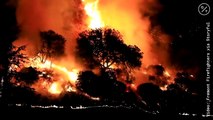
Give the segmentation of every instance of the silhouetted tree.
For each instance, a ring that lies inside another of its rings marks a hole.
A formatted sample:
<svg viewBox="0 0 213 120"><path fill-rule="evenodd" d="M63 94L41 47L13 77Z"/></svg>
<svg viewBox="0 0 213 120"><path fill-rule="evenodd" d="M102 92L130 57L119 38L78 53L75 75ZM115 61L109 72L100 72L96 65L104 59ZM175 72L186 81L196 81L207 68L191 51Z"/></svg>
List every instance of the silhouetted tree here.
<svg viewBox="0 0 213 120"><path fill-rule="evenodd" d="M27 46L23 46L17 47L13 45L12 44L11 49L12 50L8 51L8 55L9 65L10 68L8 72L10 73L15 72L17 72L17 68L19 68L23 66L23 65L27 60L28 59L26 55L21 52L24 51L26 47Z"/></svg>
<svg viewBox="0 0 213 120"><path fill-rule="evenodd" d="M100 28L98 29L86 30L79 34L77 41L76 54L81 62L86 66L89 68L94 69L92 68L98 67L104 71L115 68L115 67L118 69L122 69L127 74L125 75L129 75L131 71L135 68L140 68L141 65L142 53L138 47L137 46L129 45L129 46L124 43L121 35L118 31L114 29L104 28ZM128 80L128 76L127 77Z"/></svg>
<svg viewBox="0 0 213 120"><path fill-rule="evenodd" d="M180 100L179 101L175 103L179 103L180 105L178 109L181 111L184 111L193 113L198 112L201 108L202 110L203 102L205 101L201 100L202 93L199 92L200 86L202 86L202 82L200 85L193 75L191 75L187 72L179 72L176 74L175 83L174 82L173 86L177 86L175 87L177 88L171 87L173 85L170 85L168 91L173 92L173 94L175 94L180 98L176 98Z"/></svg>
<svg viewBox="0 0 213 120"><path fill-rule="evenodd" d="M12 47L10 51L8 51L9 68L8 70L7 77L9 82L12 78L17 78L19 72L18 71L19 69L23 67L25 62L27 62L27 57L26 55L22 53L23 49L24 51L26 46L23 46L17 47L13 45L12 46Z"/></svg>
<svg viewBox="0 0 213 120"><path fill-rule="evenodd" d="M29 106L36 102L36 95L34 89L31 88L26 86L22 87L24 86L12 86L10 90L9 88L9 92L10 94L8 96L9 98L7 102L11 104L17 104L17 103Z"/></svg>
<svg viewBox="0 0 213 120"><path fill-rule="evenodd" d="M39 53L40 53L41 61L41 62L45 62L48 58L56 58L61 56L65 54L65 41L66 41L64 37L63 36L58 34L51 30L47 31L40 32L40 35L42 43L41 49Z"/></svg>
<svg viewBox="0 0 213 120"><path fill-rule="evenodd" d="M4 101L6 105L10 100L10 99L14 99L10 97L12 96L11 95L15 94L13 93L14 91L10 89L14 89L15 85L14 87L13 84L11 82L12 79L17 77L18 73L18 69L20 69L26 61L27 60L27 56L26 55L22 53L23 49L24 51L26 46L23 46L17 47L13 45L12 44L9 48L9 50L7 52L7 57L8 61L7 66L8 64L7 68L8 67L6 75L1 78L5 81L3 81L4 85L3 83L4 90L3 93L4 96L3 100L7 100L6 102Z"/></svg>
<svg viewBox="0 0 213 120"><path fill-rule="evenodd" d="M179 72L176 74L176 78L174 79L175 83L176 84L181 88L186 91L191 92L195 92L196 90L195 86L196 87L195 83L196 85L196 81L194 77L195 76L193 76L186 72Z"/></svg>
<svg viewBox="0 0 213 120"><path fill-rule="evenodd" d="M159 86L166 86L164 85L168 84L168 80L170 79L170 76L166 75L165 72L166 72L165 69L162 65L149 65L147 69L148 80L149 80L153 83Z"/></svg>
<svg viewBox="0 0 213 120"><path fill-rule="evenodd" d="M195 78L188 73L186 72L178 72L175 79L173 80L176 81L172 84L168 85L167 90L163 92L164 100L163 108L163 112L166 114L170 113L171 114L176 114L180 112L195 113L197 114L198 113L202 111L203 102L201 99L201 94L200 96L197 92L199 88L196 84L197 84Z"/></svg>
<svg viewBox="0 0 213 120"><path fill-rule="evenodd" d="M126 89L126 85L123 83L114 79L113 74L108 71L106 72L104 72L99 75L94 74L92 71L82 71L84 72L80 72L77 83L76 82L77 89L90 95L94 97L97 97L106 98L110 100L121 100L124 94ZM109 100L108 102L110 102Z"/></svg>
<svg viewBox="0 0 213 120"><path fill-rule="evenodd" d="M35 68L31 67L25 67L21 69L17 74L16 79L18 82L22 82L22 81L28 85L30 85L37 81L39 78L39 70L38 72Z"/></svg>
<svg viewBox="0 0 213 120"><path fill-rule="evenodd" d="M96 75L91 71L83 71L82 73L81 71L78 77L78 80L76 84L77 88L81 91L86 93L92 96L100 96L100 90L101 84L100 86L100 81L97 75Z"/></svg>
<svg viewBox="0 0 213 120"><path fill-rule="evenodd" d="M111 70L106 71L102 71L99 76L99 80L100 90L98 90L102 93L100 95L104 98L110 99L114 99L115 98L118 91L115 89L119 89L122 90L122 85L121 87L117 80L115 74L115 72L114 71L110 69Z"/></svg>
<svg viewBox="0 0 213 120"><path fill-rule="evenodd" d="M7 102L7 97L8 93L7 92L9 88L9 81L8 74L9 66L10 62L8 58L9 58L8 52L11 51L12 47L12 42L16 40L19 32L19 30L16 19L16 11L15 2L14 0L14 4L9 4L9 1L7 0L1 0L0 3L0 24L0 76L1 84L0 86L1 88L3 84L2 96L3 99L2 103L6 104ZM0 87L0 91L1 93L1 89ZM1 103L1 99L0 101ZM2 82L3 80L3 83Z"/></svg>

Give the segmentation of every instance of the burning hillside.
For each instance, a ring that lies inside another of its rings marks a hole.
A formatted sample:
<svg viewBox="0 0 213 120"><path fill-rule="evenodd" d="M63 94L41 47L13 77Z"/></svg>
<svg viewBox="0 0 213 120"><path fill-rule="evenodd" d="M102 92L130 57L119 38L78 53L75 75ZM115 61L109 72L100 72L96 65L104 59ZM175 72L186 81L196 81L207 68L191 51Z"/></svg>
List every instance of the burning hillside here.
<svg viewBox="0 0 213 120"><path fill-rule="evenodd" d="M77 0L70 2L66 0L62 2L52 1L48 1L52 4L45 4L40 1L28 2L30 1L22 0L18 3L17 17L22 29L22 33L18 40L15 44L27 44L27 55L35 57L39 50L42 43L41 43L37 34L41 30L52 29L64 35L67 40L65 46L65 52L66 56L59 59L53 60L60 64L55 65L54 61L51 69L58 69L69 77L72 72L68 71L67 67L73 69L81 69L85 67L81 65L75 60L74 53L74 48L76 44L75 39L75 35L71 36L67 32L75 34L81 33L77 29L73 29L78 26L85 29L95 29L99 28L106 27L114 28L120 31L123 36L125 43L132 45L136 45L142 50L145 55L143 59L143 66L146 66L150 64L158 64L162 63L167 65L166 49L162 49L162 53L161 55L165 56L157 59L157 53L149 52L152 51L151 45L154 41L154 37L148 32L150 28L150 23L149 19L145 17L141 19L140 10L145 13L148 10L151 3L147 2L135 1L137 2L127 1L124 3L120 0L115 1L117 2L110 3L106 1L92 0ZM68 18L63 18L65 14L61 14L60 11L68 14L70 18L73 17L80 21L71 21L75 19L70 19L70 23L60 20L68 20ZM26 9L28 9L26 4L31 5L31 4L35 5L31 8L34 12L34 14L28 14ZM38 17L36 16L40 16L41 20L33 25L29 23L33 22L33 18ZM167 40L166 35L161 33L157 33L159 37L165 40ZM136 77L136 83L142 83L140 75ZM138 5L140 2L143 3L144 7L148 9L145 10ZM153 1L155 7L160 9L158 3ZM49 23L45 21L51 20L51 17L54 17L54 21ZM70 26L69 30L61 28L65 25L66 27ZM57 12L51 12L52 8L59 11ZM56 7L60 5L64 7L59 8ZM41 11L47 11L45 12L39 13L39 9ZM75 25L75 27L71 27L70 24ZM37 63L43 65L48 63ZM69 60L69 63L63 62ZM141 74L144 72L140 72L137 74ZM167 41L164 41L165 46ZM62 15L62 17L55 18ZM61 63L67 63L62 65ZM77 76L76 74L71 76ZM78 72L74 73L77 74ZM152 13L155 14L155 12Z"/></svg>
<svg viewBox="0 0 213 120"><path fill-rule="evenodd" d="M38 92L44 91L40 88L44 88L51 93L55 94L59 94L63 91L73 89L75 92L75 83L77 79L79 71L85 68L79 62L75 60L73 47L74 47L76 43L74 39L76 35L70 37L67 33L68 31L75 32L75 34L81 33L71 27L68 29L61 29L62 23L66 24L67 27L73 22L77 26L82 26L78 28L92 29L96 29L106 27L114 28L119 30L123 36L125 43L132 45L136 45L142 50L145 55L143 59L143 66L146 66L150 64L157 64L162 63L166 65L166 57L163 59L155 59L158 55L150 51L154 48L151 47L154 37L148 32L150 28L150 22L148 18L141 18L139 11L146 12L151 3L147 2L142 2L147 9L145 10L140 8L140 6L137 6L140 1L133 2L131 1L127 1L124 3L119 0L113 3L109 3L105 1L93 0L76 0L72 2L64 1L62 2L52 1L51 0L49 4L45 4L40 1L37 1L33 4L33 3L25 0L21 0L18 4L18 9L17 14L18 20L22 27L22 33L18 41L14 44L27 44L27 54L37 59L35 60L30 60L30 65L24 67L33 67L37 69L41 72L38 82L31 86ZM36 35L38 31L43 29L44 30L49 29L53 29L64 35L67 40L65 44L65 56L60 58L60 60L55 58L49 58L44 61L39 62L37 54L41 56L40 51L41 47L45 47L42 42L39 42L39 37ZM68 18L59 17L53 21L55 25L49 23L44 23L49 20L48 16L55 15L61 15L62 14L57 12L53 14L49 10L51 10L53 6L57 9L57 4L61 4L64 7L61 7L62 12L65 13L70 12L70 17ZM143 79L146 71L145 68L143 72L137 71L133 74L136 85L144 82L140 80ZM45 20L43 23L39 22L36 22L35 25L28 24L36 15ZM31 3L34 5L32 10L36 9L37 14L28 14L25 10ZM70 21L70 23L60 20L65 20L70 19L72 17L79 19L80 24L74 21ZM159 33L158 34L159 37L166 40L165 34ZM166 56L166 50L161 48L162 52L161 56ZM40 14L37 8L39 7L41 11L45 11L44 14L46 15L40 15ZM44 70L50 70L54 75L47 74ZM154 5L157 9L159 7L158 3L153 1ZM47 76L48 82L41 77ZM118 9L116 11L114 7L118 7ZM65 62L67 59L71 63ZM125 81L126 78L123 78L122 81ZM43 7L47 7L48 9L44 9ZM121 7L116 5L121 4ZM77 8L73 11L72 8ZM130 10L124 10L124 8L128 9ZM33 51L39 51L37 52L31 52ZM155 11L152 13L155 14ZM47 86L43 87L40 86Z"/></svg>
<svg viewBox="0 0 213 120"><path fill-rule="evenodd" d="M16 92L23 95L27 90L26 99L28 93L35 98L35 104L44 103L70 105L71 101L76 105L78 103L87 105L110 104L114 105L117 104L139 106L152 111L165 109L170 111L171 103L179 102L178 100L195 99L195 104L199 93L196 89L198 83L195 76L186 72L176 64L172 64L170 57L173 36L166 34L159 23L153 21L159 12L163 12L163 7L159 0L124 0L116 0L112 1L102 0L27 0L18 0L16 6L16 19L21 31L18 37L12 44L10 49L8 49L8 71L7 78L12 85L9 97L18 99L18 103L22 103L18 95L12 93L11 91ZM185 109L190 107L187 106L179 109ZM29 99L30 103L34 103Z"/></svg>

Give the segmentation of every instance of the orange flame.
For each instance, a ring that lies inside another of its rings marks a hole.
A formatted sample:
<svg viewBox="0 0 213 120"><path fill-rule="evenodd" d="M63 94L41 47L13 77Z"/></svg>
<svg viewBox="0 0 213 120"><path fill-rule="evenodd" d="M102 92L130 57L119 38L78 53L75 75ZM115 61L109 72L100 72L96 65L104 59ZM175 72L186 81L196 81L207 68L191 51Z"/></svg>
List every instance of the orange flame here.
<svg viewBox="0 0 213 120"><path fill-rule="evenodd" d="M63 90L62 86L59 84L61 83L55 82L54 83L53 82L48 90L51 94L60 94Z"/></svg>
<svg viewBox="0 0 213 120"><path fill-rule="evenodd" d="M95 0L94 2L85 2L88 0L82 0L85 4L84 10L85 10L87 15L88 15L90 20L89 23L89 28L93 29L97 28L104 27L104 23L101 19L100 13L98 9L98 6L99 0Z"/></svg>
<svg viewBox="0 0 213 120"><path fill-rule="evenodd" d="M88 27L92 29L99 28L104 26L104 23L102 22L100 14L98 8L98 4L99 0L96 0L92 2L89 2L85 0L82 0L85 4L84 10L85 8L86 13L89 17L90 21L89 20L89 25ZM73 85L75 85L75 83L78 77L78 71L79 70L75 69L71 71L70 71L65 67L52 63L49 61L44 62L46 63L41 64L37 64L39 68L48 68L53 67L51 68L56 69L62 72L68 76L69 80L69 82ZM63 90L62 86L59 82L55 82L53 83L52 83L48 90L50 93L55 94L60 94ZM70 87L67 87L67 91L70 91ZM71 88L73 92L74 91L76 90Z"/></svg>
<svg viewBox="0 0 213 120"><path fill-rule="evenodd" d="M53 68L58 70L62 72L67 75L71 84L75 85L75 83L78 77L78 71L79 70L75 69L71 71L70 71L66 68L65 67L54 64L52 64L52 66Z"/></svg>
<svg viewBox="0 0 213 120"><path fill-rule="evenodd" d="M170 77L170 73L167 71L165 71L164 74L168 77Z"/></svg>
<svg viewBox="0 0 213 120"><path fill-rule="evenodd" d="M60 78L54 79L54 82L49 82L51 81L45 82L44 80L40 81L39 81L41 86L46 89L49 93L56 95L60 94L64 90L69 92L74 91L72 92L76 92L76 89L72 87L75 87L75 82L76 82L78 77L78 73L79 71L77 69L69 70L65 67L51 62L51 61L48 60L43 63L39 60L39 57L35 57L37 58L31 58L30 61L29 65L25 65L35 67L42 70L43 69L51 69L58 73L60 73ZM39 92L40 90L39 85L38 87L37 86ZM48 75L50 79L51 76ZM44 90L43 88L42 90Z"/></svg>
<svg viewBox="0 0 213 120"><path fill-rule="evenodd" d="M55 69L62 72L63 73L68 76L70 83L74 85L78 77L78 72L80 72L76 69L71 70L73 71L69 71L66 67L55 64L48 60L43 63L37 61L40 61L36 59L33 59L35 60L31 62L35 64L30 66L40 68L44 68L51 69L49 68Z"/></svg>

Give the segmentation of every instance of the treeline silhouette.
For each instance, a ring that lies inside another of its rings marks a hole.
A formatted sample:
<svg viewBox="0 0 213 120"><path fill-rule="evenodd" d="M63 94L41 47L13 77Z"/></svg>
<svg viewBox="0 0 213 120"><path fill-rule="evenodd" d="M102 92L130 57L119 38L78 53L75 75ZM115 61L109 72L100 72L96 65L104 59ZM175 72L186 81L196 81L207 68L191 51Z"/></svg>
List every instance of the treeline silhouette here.
<svg viewBox="0 0 213 120"><path fill-rule="evenodd" d="M6 95L7 104L17 104L17 103L29 108L33 105L53 105L64 106L64 108L68 108L71 106L76 107L80 105L87 106L98 106L109 105L113 106L120 105L127 107L131 106L133 109L153 111L157 111L161 113L169 113L176 114L181 112L196 113L201 113L203 103L201 95L202 92L197 89L200 84L196 80L193 76L186 72L181 72L177 73L174 83L167 86L167 90L162 90L159 88L167 84L166 79L164 76L165 68L161 65L152 65L148 67L148 70L154 71L148 77L150 82L139 85L135 91L130 86L134 81L134 70L140 68L142 64L142 53L137 46L127 46L123 41L119 32L113 29L107 28L101 29L82 31L77 39L76 56L80 61L79 62L85 65L87 69L79 73L76 85L79 92L62 92L58 98L52 98L48 96L42 96L29 86L38 81L39 77L42 72L33 67L23 67L19 72L15 69L9 70L8 76L5 80L9 81L7 87L7 97ZM19 47L13 47L9 55L9 58L13 58L8 65L19 65L27 59L21 52L26 47L23 46ZM42 52L44 56L48 55L48 57L54 56L55 52ZM17 86L10 82L12 78L16 81L24 84ZM94 100L84 95L87 94L92 97L98 97L100 100ZM57 34L52 31L46 31L45 33L51 32ZM58 47L59 49L63 48L64 42L63 43L62 47ZM53 47L57 48L58 43ZM96 73L92 72L96 69ZM121 74L124 79L121 79ZM44 48L47 49L53 49L51 48ZM47 80L49 78L43 78Z"/></svg>

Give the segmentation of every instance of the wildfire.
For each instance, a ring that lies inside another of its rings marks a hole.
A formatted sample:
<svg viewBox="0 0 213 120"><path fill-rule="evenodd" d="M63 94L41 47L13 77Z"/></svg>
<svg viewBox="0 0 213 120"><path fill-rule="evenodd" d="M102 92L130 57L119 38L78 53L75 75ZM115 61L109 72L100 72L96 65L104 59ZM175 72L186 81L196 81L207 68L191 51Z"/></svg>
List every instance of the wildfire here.
<svg viewBox="0 0 213 120"><path fill-rule="evenodd" d="M48 90L51 94L60 94L63 90L63 89L60 85L60 83L55 82L53 83L52 84Z"/></svg>
<svg viewBox="0 0 213 120"><path fill-rule="evenodd" d="M99 0L90 1L86 0L82 0L82 3L83 1L85 5L84 9L86 13L89 17L89 23L88 27L92 29L99 28L104 26L104 22L101 19L100 13L98 9L98 6ZM45 63L39 63L37 59L35 63L35 60L34 62L36 65L36 67L41 68L53 69L59 71L67 76L70 83L74 86L75 86L75 83L78 77L78 72L80 72L76 69L69 71L66 67L52 63L52 62L47 60ZM58 81L51 83L51 84L48 89L48 91L52 94L60 94L63 90L62 84ZM77 91L71 87L72 86L66 85L65 88L66 91Z"/></svg>
<svg viewBox="0 0 213 120"><path fill-rule="evenodd" d="M169 85L166 85L159 88L163 91L166 91L168 86Z"/></svg>
<svg viewBox="0 0 213 120"><path fill-rule="evenodd" d="M87 0L82 0L85 4L84 10L85 10L87 15L88 15L90 20L89 24L89 28L93 29L103 27L104 25L104 23L101 19L100 13L98 9L98 6L99 0L95 0L94 2L87 2Z"/></svg>
<svg viewBox="0 0 213 120"><path fill-rule="evenodd" d="M58 70L62 72L68 76L70 83L74 85L78 77L78 71L79 70L75 69L72 71L70 71L66 68L65 67L54 64L52 64L52 66L53 68Z"/></svg>
<svg viewBox="0 0 213 120"><path fill-rule="evenodd" d="M34 67L40 70L41 71L43 71L41 75L38 76L41 78L42 78L45 74L48 79L52 79L54 80L50 81L44 79L37 82L38 85L34 85L34 88L38 91L42 91L46 90L48 92L52 94L57 95L64 91L72 92L76 92L75 83L78 77L78 73L79 71L77 69L69 70L65 67L61 65L56 64L48 60L46 60L43 64L39 59L39 57L34 57L36 58L31 58L29 64L25 66L29 66ZM58 75L54 75L50 75L46 73L45 69L48 70L52 70L55 72L53 73Z"/></svg>
<svg viewBox="0 0 213 120"><path fill-rule="evenodd" d="M47 74L47 77L51 79L52 76L53 78L55 80L51 81L42 80L37 83L38 85L34 88L36 88L40 91L43 91L44 89L50 93L56 95L60 94L61 92L66 91L70 92L71 91L76 92L75 84L77 80L79 70L77 69L69 70L65 67L62 65L56 64L48 60L46 60L43 64L39 58L39 54L38 53L38 57L30 59L30 63L26 66L30 66L35 67L39 69L46 69L56 71L60 73L59 78L54 78L55 77ZM103 27L104 26L104 22L102 21L98 7L99 0L82 0L82 1L84 4L84 9L89 18L88 28L94 29ZM42 86L39 86L39 82L40 84ZM45 71L44 74L46 74ZM42 77L42 76L43 75L39 76ZM58 80L59 79L61 80ZM46 85L43 85L44 84Z"/></svg>
<svg viewBox="0 0 213 120"><path fill-rule="evenodd" d="M35 64L34 65L30 64L30 66L40 68L54 69L59 71L65 74L69 79L69 81L72 82L70 83L74 85L78 77L78 72L80 72L76 69L71 70L73 71L69 71L66 67L59 65L55 64L48 60L43 63L37 61L40 61L36 58L37 59L33 59L33 61L31 63Z"/></svg>
<svg viewBox="0 0 213 120"><path fill-rule="evenodd" d="M170 77L170 75L168 71L165 71L164 74L168 77Z"/></svg>

